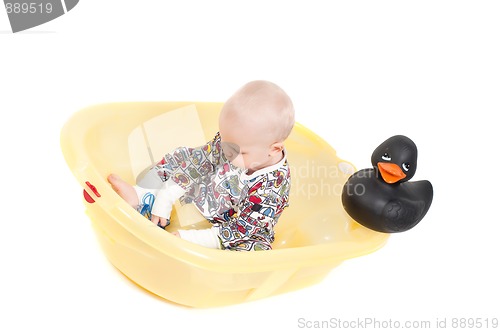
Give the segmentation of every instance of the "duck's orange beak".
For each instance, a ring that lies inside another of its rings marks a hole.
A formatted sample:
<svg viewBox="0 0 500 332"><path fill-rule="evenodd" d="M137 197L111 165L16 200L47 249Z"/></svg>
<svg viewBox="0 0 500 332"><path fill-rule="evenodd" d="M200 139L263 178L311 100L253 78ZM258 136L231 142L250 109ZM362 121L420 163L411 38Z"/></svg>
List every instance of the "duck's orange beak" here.
<svg viewBox="0 0 500 332"><path fill-rule="evenodd" d="M392 184L397 182L406 177L406 175L397 164L391 163L387 163L379 162L377 165L380 172L384 181L387 183Z"/></svg>

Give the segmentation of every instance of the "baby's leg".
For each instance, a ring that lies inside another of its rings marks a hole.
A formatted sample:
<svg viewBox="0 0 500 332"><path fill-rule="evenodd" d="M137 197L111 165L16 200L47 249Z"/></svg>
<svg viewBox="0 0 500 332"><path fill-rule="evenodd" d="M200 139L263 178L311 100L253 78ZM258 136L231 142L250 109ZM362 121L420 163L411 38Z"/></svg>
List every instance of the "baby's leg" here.
<svg viewBox="0 0 500 332"><path fill-rule="evenodd" d="M123 180L117 175L111 173L107 179L110 184L117 194L125 200L129 204L137 210L139 203L139 199L135 189L129 184Z"/></svg>
<svg viewBox="0 0 500 332"><path fill-rule="evenodd" d="M210 227L212 228L197 230L198 229L184 230L178 230L175 235L181 238L193 243L198 244L204 247L216 249L221 249L221 243L218 234L219 233L218 228L214 227Z"/></svg>

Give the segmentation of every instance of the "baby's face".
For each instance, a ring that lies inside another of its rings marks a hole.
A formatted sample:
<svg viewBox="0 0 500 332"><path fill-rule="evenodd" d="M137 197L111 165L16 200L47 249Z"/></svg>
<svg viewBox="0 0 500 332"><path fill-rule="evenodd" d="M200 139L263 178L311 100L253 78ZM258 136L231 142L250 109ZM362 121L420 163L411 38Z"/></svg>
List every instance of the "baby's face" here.
<svg viewBox="0 0 500 332"><path fill-rule="evenodd" d="M268 149L267 145L258 144L258 142L249 142L242 137L227 135L227 132L221 132L221 143L224 154L229 161L236 167L253 171L266 167L269 160Z"/></svg>
<svg viewBox="0 0 500 332"><path fill-rule="evenodd" d="M270 144L266 144L264 139L255 134L255 130L251 130L246 126L234 126L228 121L220 120L220 127L221 143L224 154L229 161L236 167L253 171L269 166L268 164L270 160Z"/></svg>

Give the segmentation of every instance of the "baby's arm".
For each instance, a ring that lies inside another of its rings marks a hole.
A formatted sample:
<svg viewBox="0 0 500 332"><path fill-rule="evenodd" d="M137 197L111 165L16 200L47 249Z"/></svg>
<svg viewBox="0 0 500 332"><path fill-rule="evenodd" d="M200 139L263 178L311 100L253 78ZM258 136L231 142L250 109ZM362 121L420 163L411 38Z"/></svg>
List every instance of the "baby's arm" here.
<svg viewBox="0 0 500 332"><path fill-rule="evenodd" d="M159 191L152 209L152 216L151 221L156 224L167 225L167 220L170 216L174 202L184 194L185 190L177 184L171 179L165 181L162 187Z"/></svg>
<svg viewBox="0 0 500 332"><path fill-rule="evenodd" d="M202 177L213 171L214 167L213 164L218 163L220 156L220 135L217 133L213 139L204 145L196 148L179 147L172 152L165 155L156 165L153 170L160 179L164 182L161 189L156 195L157 196L151 212L151 221L157 225L164 226L168 223L173 203L194 185L199 182Z"/></svg>

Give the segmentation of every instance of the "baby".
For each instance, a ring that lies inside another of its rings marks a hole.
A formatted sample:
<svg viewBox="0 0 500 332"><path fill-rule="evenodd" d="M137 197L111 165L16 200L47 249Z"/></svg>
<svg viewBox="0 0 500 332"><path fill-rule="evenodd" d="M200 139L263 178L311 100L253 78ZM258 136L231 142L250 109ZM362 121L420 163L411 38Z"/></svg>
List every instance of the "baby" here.
<svg viewBox="0 0 500 332"><path fill-rule="evenodd" d="M203 215L212 225L211 229L195 230L180 230L171 234L206 247L229 250L269 250L274 239L274 227L283 211L288 205L290 186L290 171L283 143L290 133L294 124L294 107L288 95L279 86L267 81L252 81L242 87L223 104L219 119L219 131L211 141L201 147L195 148L181 147L163 157L136 186L131 186L116 175L112 174L107 178L114 190L125 200L154 223L163 228L168 225L173 204L178 199L183 203L193 203ZM160 185L150 185L155 182ZM141 187L141 183L148 183Z"/></svg>

